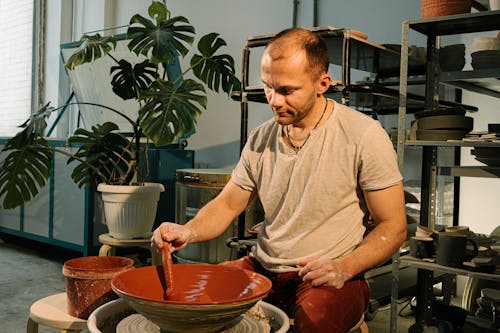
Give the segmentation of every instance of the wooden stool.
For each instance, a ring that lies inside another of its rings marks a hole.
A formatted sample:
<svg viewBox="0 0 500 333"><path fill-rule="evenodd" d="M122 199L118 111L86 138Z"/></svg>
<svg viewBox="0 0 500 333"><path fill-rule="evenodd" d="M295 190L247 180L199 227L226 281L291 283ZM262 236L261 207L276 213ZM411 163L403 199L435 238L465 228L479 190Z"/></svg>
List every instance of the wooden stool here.
<svg viewBox="0 0 500 333"><path fill-rule="evenodd" d="M367 325L365 321L364 320L364 313L358 322L354 327L349 330L349 332L353 332L358 330L362 333L369 333L369 330Z"/></svg>
<svg viewBox="0 0 500 333"><path fill-rule="evenodd" d="M151 252L151 257L152 265L161 265L161 257L150 245L150 238L126 239L118 239L113 237L108 233L104 234L100 234L98 238L100 243L103 244L100 248L99 252L99 256L111 256L116 255L116 247L123 247L127 246L132 247L138 247L146 249Z"/></svg>
<svg viewBox="0 0 500 333"><path fill-rule="evenodd" d="M27 333L38 333L38 325L40 324L54 328L61 329L61 332L65 332L78 333L87 328L87 320L74 317L67 313L67 304L66 293L64 292L40 299L31 305L29 317L27 325Z"/></svg>

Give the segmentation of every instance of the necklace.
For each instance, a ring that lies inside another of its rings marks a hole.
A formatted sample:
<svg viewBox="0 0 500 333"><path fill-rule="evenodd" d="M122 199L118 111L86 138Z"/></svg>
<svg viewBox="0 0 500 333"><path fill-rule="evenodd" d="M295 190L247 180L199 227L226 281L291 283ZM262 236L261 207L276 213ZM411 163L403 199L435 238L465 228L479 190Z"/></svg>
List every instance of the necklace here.
<svg viewBox="0 0 500 333"><path fill-rule="evenodd" d="M285 134L292 148L296 153L300 151L303 146L305 145L309 138L311 134L311 132L315 130L323 118L326 112L328 104L328 100L325 96L325 106L322 112L321 116L314 126L313 128L308 134L303 143L299 146L295 146L292 142L293 138L292 137L291 139L289 126L285 126Z"/></svg>

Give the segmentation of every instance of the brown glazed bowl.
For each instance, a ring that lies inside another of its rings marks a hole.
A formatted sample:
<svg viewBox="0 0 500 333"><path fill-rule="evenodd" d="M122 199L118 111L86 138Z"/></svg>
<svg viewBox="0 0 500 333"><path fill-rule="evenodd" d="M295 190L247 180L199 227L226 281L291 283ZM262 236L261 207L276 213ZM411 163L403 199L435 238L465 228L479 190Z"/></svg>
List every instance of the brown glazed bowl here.
<svg viewBox="0 0 500 333"><path fill-rule="evenodd" d="M164 298L165 285L162 266L149 266L135 269L116 276L111 283L113 289L119 296L127 301L132 308L152 322L158 325L162 332L218 332L227 327L230 322L251 308L256 302L265 297L271 288L271 281L262 275L242 269L220 265L200 264L174 264L172 268L173 272L173 278L174 294L167 299Z"/></svg>

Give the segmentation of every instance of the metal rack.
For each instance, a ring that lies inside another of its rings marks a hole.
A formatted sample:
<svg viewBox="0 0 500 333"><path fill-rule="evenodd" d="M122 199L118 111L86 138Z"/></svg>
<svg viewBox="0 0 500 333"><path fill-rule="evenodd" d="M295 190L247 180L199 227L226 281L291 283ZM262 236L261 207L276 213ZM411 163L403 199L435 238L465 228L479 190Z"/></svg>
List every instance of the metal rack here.
<svg viewBox="0 0 500 333"><path fill-rule="evenodd" d="M400 65L400 52L380 44L373 43L362 37L354 30L326 26L313 28L314 32L325 40L330 54L330 64L340 66L341 80L334 82L327 92L328 96L340 103L358 108L364 108L369 109L371 114L397 114L399 103L399 90L391 87L399 85ZM273 38L274 34L268 34L248 37L243 49L242 68L242 90L233 93L232 99L240 102L241 113L240 134L240 151L246 142L248 131L249 102L268 103L262 86L250 85L249 72L251 49L265 46ZM412 57L406 57L407 71L412 77L410 84L422 84L425 71L425 63L420 59ZM425 97L417 94L407 93L407 107L410 112L424 108ZM352 70L357 70L375 75L375 80L368 82L352 82ZM477 107L460 104L452 101L441 100L439 105L448 106L461 106L472 112L477 111Z"/></svg>
<svg viewBox="0 0 500 333"><path fill-rule="evenodd" d="M330 63L341 67L341 80L332 85L328 92L329 96L342 103L348 105L352 102L360 100L355 94L368 94L375 97L375 102L380 101L394 114L397 110L398 91L373 82L359 85L351 81L351 70L356 69L364 72L376 74L379 79L399 76L400 54L398 52L379 44L373 43L361 37L354 31L347 29L340 29L327 26L314 28L314 32L324 39L330 52ZM254 102L267 103L262 86L250 86L249 81L249 69L251 48L263 47L271 40L274 34L256 36L248 37L243 49L242 90L233 94L232 98L241 102L241 123L240 150L246 142L248 131L248 102ZM409 72L415 75L423 73L424 64L413 58L409 58ZM413 97L423 105L423 96L410 96ZM373 98L369 104L373 104Z"/></svg>
<svg viewBox="0 0 500 333"><path fill-rule="evenodd" d="M400 93L398 119L398 137L397 146L398 160L401 171L403 167L405 146L422 146L422 190L420 224L433 227L434 223L436 202L436 180L438 176L443 175L458 177L464 176L479 177L500 177L500 167L463 167L459 165L447 166L437 166L438 147L454 147L458 155L461 147L500 147L499 143L457 141L453 142L406 140L405 129L407 109L407 95L408 78L411 74L408 70L408 34L410 29L414 30L423 34L427 37L427 56L425 90L425 108L436 107L439 103L438 85L444 84L495 97L500 97L500 68L493 69L452 72L441 72L439 66L439 36L496 30L500 30L500 11L485 12L447 16L429 19L403 21L400 75ZM418 287L416 320L429 322L432 318L432 280L434 271L439 271L491 280L500 281L500 275L473 272L462 269L453 269L435 264L412 261L403 258L404 263L418 268ZM394 303L391 312L391 332L396 332L397 310ZM397 264L392 271L397 284ZM458 223L458 219L455 213L454 222Z"/></svg>

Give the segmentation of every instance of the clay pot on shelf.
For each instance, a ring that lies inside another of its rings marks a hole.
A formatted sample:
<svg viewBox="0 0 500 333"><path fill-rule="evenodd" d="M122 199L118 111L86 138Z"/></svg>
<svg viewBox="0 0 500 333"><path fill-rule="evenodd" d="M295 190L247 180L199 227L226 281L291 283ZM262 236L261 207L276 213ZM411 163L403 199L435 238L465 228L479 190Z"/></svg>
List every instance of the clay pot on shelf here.
<svg viewBox="0 0 500 333"><path fill-rule="evenodd" d="M472 1L470 0L422 0L422 18L428 18L442 16L453 15L457 14L470 13Z"/></svg>

